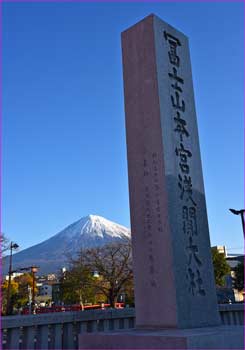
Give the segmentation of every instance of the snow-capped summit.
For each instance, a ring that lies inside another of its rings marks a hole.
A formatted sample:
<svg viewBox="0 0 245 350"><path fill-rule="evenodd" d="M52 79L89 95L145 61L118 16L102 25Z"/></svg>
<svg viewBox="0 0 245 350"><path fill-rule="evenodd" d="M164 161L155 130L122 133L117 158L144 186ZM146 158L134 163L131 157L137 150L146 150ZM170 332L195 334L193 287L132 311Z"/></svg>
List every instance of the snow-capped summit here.
<svg viewBox="0 0 245 350"><path fill-rule="evenodd" d="M128 229L120 225L110 221L100 216L94 215L89 215L85 218L86 220L81 230L81 234L84 235L89 235L98 236L103 238L105 234L112 237L116 237L123 238L123 236L129 237L130 233Z"/></svg>
<svg viewBox="0 0 245 350"><path fill-rule="evenodd" d="M85 217L84 217L70 225L55 236L62 235L63 240L65 238L74 238L78 239L84 238L81 240L86 241L81 243L87 243L87 240L93 240L97 238L105 239L109 237L116 238L125 239L126 237L130 237L130 230L123 226L108 220L100 216L91 214ZM87 244L84 245L87 246Z"/></svg>
<svg viewBox="0 0 245 350"><path fill-rule="evenodd" d="M14 268L26 266L33 264L40 266L41 273L49 273L54 272L67 264L67 256L75 256L79 250L104 245L113 242L127 240L130 236L130 230L123 226L96 215L89 215L78 220L50 238L41 243L14 254L13 259ZM6 262L5 266L9 266Z"/></svg>

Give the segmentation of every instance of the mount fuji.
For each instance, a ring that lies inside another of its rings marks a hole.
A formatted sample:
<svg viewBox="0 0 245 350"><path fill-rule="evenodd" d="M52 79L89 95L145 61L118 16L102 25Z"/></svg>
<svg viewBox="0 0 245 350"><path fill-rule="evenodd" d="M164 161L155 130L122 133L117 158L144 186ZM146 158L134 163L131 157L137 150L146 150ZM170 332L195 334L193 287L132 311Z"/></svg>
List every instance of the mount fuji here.
<svg viewBox="0 0 245 350"><path fill-rule="evenodd" d="M123 241L127 240L131 237L130 230L125 227L110 221L100 216L92 215L88 215L75 222L50 238L38 244L23 250L13 255L13 270L18 268L36 265L40 267L38 274L54 273L63 267L67 266L67 256L75 256L77 252L83 249L101 246L110 243ZM7 273L9 257L6 257L3 265L3 273Z"/></svg>

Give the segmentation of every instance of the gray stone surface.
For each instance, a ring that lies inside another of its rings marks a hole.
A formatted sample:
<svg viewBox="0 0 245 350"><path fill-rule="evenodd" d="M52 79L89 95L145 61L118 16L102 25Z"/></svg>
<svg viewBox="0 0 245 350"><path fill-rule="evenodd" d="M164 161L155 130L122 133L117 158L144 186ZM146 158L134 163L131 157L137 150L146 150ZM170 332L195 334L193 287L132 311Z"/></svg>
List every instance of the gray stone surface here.
<svg viewBox="0 0 245 350"><path fill-rule="evenodd" d="M151 15L122 33L123 64L127 144L131 221L135 285L136 309L136 327L141 328L155 327L160 328L188 328L220 325L214 281L201 162L188 42L187 37L155 16Z"/></svg>
<svg viewBox="0 0 245 350"><path fill-rule="evenodd" d="M110 333L100 333L79 335L79 349L203 349L244 349L243 331L243 327L221 326L220 327L216 327L196 329L166 330L150 330L144 331L142 330L122 331Z"/></svg>

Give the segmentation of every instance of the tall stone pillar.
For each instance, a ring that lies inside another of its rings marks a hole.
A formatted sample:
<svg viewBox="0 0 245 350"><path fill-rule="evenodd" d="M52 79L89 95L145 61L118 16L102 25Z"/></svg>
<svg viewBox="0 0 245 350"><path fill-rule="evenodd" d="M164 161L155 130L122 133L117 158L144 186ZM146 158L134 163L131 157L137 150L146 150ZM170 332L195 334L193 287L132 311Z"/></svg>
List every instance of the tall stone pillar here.
<svg viewBox="0 0 245 350"><path fill-rule="evenodd" d="M187 37L154 15L151 15L122 33L123 67L129 184L131 221L135 285L136 321L137 327L165 327L184 328L208 326L219 324L219 319L213 271L200 153L189 50Z"/></svg>
<svg viewBox="0 0 245 350"><path fill-rule="evenodd" d="M79 338L79 349L235 349L243 349L243 327L221 326L217 305L212 263L200 153L195 109L188 43L186 36L152 14L122 33L123 65L129 183L135 290L136 329L81 334ZM109 317L113 318L113 312Z"/></svg>

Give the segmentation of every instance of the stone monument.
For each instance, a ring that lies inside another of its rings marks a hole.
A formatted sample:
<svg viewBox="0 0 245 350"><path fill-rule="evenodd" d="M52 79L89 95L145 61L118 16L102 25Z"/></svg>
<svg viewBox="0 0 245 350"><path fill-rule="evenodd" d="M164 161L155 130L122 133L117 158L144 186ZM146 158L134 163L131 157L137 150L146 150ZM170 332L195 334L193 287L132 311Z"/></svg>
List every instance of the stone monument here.
<svg viewBox="0 0 245 350"><path fill-rule="evenodd" d="M122 34L127 145L132 238L135 281L136 317L137 327L164 327L185 328L218 325L219 321L211 255L202 171L192 81L188 42L187 37L155 16L150 16L145 19Z"/></svg>
<svg viewBox="0 0 245 350"><path fill-rule="evenodd" d="M136 329L131 331L80 336L80 348L120 349L127 348L173 348L177 349L196 348L240 348L242 341L234 327L221 327L220 323L213 272L201 161L196 117L189 50L187 37L154 15L150 15L132 27L122 33L123 70L125 103L130 205L134 271L136 316Z"/></svg>

